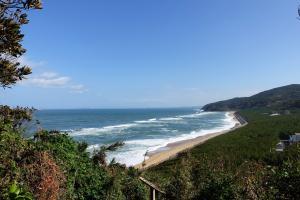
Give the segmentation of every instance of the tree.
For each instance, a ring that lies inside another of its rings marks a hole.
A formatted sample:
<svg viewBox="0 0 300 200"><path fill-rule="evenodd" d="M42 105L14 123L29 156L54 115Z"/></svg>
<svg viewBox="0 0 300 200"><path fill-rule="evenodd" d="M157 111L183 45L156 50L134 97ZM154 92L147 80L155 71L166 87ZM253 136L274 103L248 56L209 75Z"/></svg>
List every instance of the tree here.
<svg viewBox="0 0 300 200"><path fill-rule="evenodd" d="M288 140L290 137L291 133L288 131L281 131L279 134L279 139L282 140Z"/></svg>
<svg viewBox="0 0 300 200"><path fill-rule="evenodd" d="M18 58L23 55L26 51L23 47L21 43L24 36L21 32L21 26L29 22L26 12L32 9L42 9L40 0L0 0L0 84L3 88L10 87L26 77L27 75L31 74L31 67L23 65L19 62L18 63Z"/></svg>
<svg viewBox="0 0 300 200"><path fill-rule="evenodd" d="M31 67L23 65L18 61L19 57L23 55L26 51L23 47L21 43L24 36L21 32L21 27L29 22L26 12L33 9L42 9L40 0L0 0L0 86L4 88L10 88L10 87L26 77L27 75L31 74ZM23 108L19 107L12 109L7 106L0 106L0 124L7 124L11 122L14 129L18 128L26 121L30 120L33 109L29 108Z"/></svg>
<svg viewBox="0 0 300 200"><path fill-rule="evenodd" d="M32 108L25 108L17 107L14 109L12 109L8 106L4 106L0 105L0 126L1 124L1 123L6 124L10 124L14 130L18 130L26 122L30 121L32 118L32 112L35 110ZM0 132L1 130L1 125L0 127Z"/></svg>
<svg viewBox="0 0 300 200"><path fill-rule="evenodd" d="M94 154L92 158L95 164L99 164L99 166L107 167L106 157L106 153L109 151L114 151L123 146L124 146L124 142L116 142L108 146L100 146L102 147L98 150L94 151ZM113 161L114 163L114 160Z"/></svg>

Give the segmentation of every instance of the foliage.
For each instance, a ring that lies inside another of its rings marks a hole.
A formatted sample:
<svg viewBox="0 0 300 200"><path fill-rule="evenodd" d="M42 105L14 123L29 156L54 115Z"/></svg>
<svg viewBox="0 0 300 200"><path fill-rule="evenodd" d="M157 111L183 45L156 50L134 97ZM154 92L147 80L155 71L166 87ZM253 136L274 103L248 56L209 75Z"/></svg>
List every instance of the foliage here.
<svg viewBox="0 0 300 200"><path fill-rule="evenodd" d="M25 170L21 180L25 180L37 199L44 200L53 200L63 196L65 192L65 176L60 168L55 161L51 154L45 151L36 151L31 155L26 157L26 160L21 163L22 170Z"/></svg>
<svg viewBox="0 0 300 200"><path fill-rule="evenodd" d="M9 191L8 198L11 200L32 200L32 197L30 193L26 192L25 192L18 186L16 182L15 182L10 186Z"/></svg>
<svg viewBox="0 0 300 200"><path fill-rule="evenodd" d="M97 164L104 167L107 166L106 159L106 153L109 151L114 151L120 147L124 145L124 142L116 142L112 144L107 146L102 146L99 150L95 150L92 158L95 164Z"/></svg>
<svg viewBox="0 0 300 200"><path fill-rule="evenodd" d="M13 129L16 130L18 129L27 122L29 122L32 118L32 112L35 110L32 108L23 108L21 107L11 108L8 106L4 106L0 105L0 123L7 124L11 124Z"/></svg>
<svg viewBox="0 0 300 200"><path fill-rule="evenodd" d="M140 176L140 173L135 169L131 167L128 170L128 174L123 181L125 187L122 188L122 192L125 194L125 198L128 200L137 199L141 200L145 200L147 199L145 194L147 194L147 189L146 191L145 187L142 182L138 179L136 178Z"/></svg>
<svg viewBox="0 0 300 200"><path fill-rule="evenodd" d="M32 139L26 139L21 136L20 132L15 131L10 124L2 125L0 136L0 146L1 150L0 159L0 199L7 199L7 190L16 180L27 193L38 199L145 199L146 193L144 185L138 180L139 174L136 170L127 168L123 165L112 162L108 165L104 167L94 163L88 152L85 151L86 147L86 143L78 143L66 134L63 134L56 131L38 131ZM112 150L114 148L107 146Z"/></svg>
<svg viewBox="0 0 300 200"><path fill-rule="evenodd" d="M24 54L26 50L23 48L21 43L24 36L21 32L21 26L28 23L26 11L33 9L41 9L41 2L38 0L4 0L0 2L0 85L5 88L15 84L16 82L21 80L31 73L31 68L27 66L22 65L18 60L19 57Z"/></svg>
<svg viewBox="0 0 300 200"><path fill-rule="evenodd" d="M300 199L300 191L299 187L300 183L300 145L299 143L291 146L285 151L284 150L283 155L280 155L280 157L275 159L282 161L277 163L276 165L272 165L270 179L269 178L270 183L270 187L274 188L275 192L275 195L276 199Z"/></svg>
<svg viewBox="0 0 300 200"><path fill-rule="evenodd" d="M192 181L190 165L188 159L183 159L175 168L175 170L173 170L174 175L171 179L170 183L166 189L166 199L175 200L186 200L190 198L192 196L191 191L192 185Z"/></svg>
<svg viewBox="0 0 300 200"><path fill-rule="evenodd" d="M300 181L300 145L296 144L287 149L282 155L272 151L279 137L285 137L284 132L294 132L300 130L299 114L271 118L255 112L243 112L249 122L248 126L244 128L211 140L206 143L191 150L186 154L182 154L174 160L168 161L146 172L149 179L161 181L167 192L166 199L300 199L299 185ZM26 139L22 137L22 126L26 122L31 120L32 109L18 107L14 109L7 106L0 106L0 199L20 199L29 200L34 198L39 199L115 199L142 200L146 199L146 189L139 180L140 173L136 169L126 167L113 161L107 165L106 160L106 152L114 150L124 144L121 142L102 147L90 157L86 143L78 143L67 135L54 131L47 131L39 130L32 138ZM21 27L28 23L26 12L33 9L41 9L41 0L0 0L0 86L4 88L10 87L31 74L31 68L22 64L17 60L26 52L21 43L24 36L21 32ZM257 108L262 108L282 110L300 108L300 85L291 85L261 93L248 98L239 98L208 105L203 108L207 110L241 110ZM176 170L170 170L175 166Z"/></svg>
<svg viewBox="0 0 300 200"><path fill-rule="evenodd" d="M91 158L87 151L87 143L80 143L75 141L66 134L61 133L57 131L49 131L40 130L35 134L33 138L26 138L22 137L23 129L24 124L31 120L31 116L34 109L17 107L13 108L6 106L0 106L0 147L1 151L0 158L0 199L31 199L31 197L42 200L67 199L137 199L141 200L145 199L145 189L138 179L139 173L120 164L112 162L107 166L106 159L106 152L115 150L124 143L120 142L103 147ZM41 9L41 4L40 0L0 0L0 86L4 88L10 87L26 77L31 73L31 67L22 65L18 60L26 51L23 47L21 43L24 36L21 32L21 27L29 22L28 21L26 12L33 9Z"/></svg>
<svg viewBox="0 0 300 200"><path fill-rule="evenodd" d="M279 139L282 140L288 140L290 137L290 135L294 134L287 131L281 131L279 134Z"/></svg>
<svg viewBox="0 0 300 200"><path fill-rule="evenodd" d="M265 91L250 97L238 98L231 99L226 101L222 101L206 105L202 108L207 111L223 111L253 109L257 109L261 108L281 111L295 109L300 109L300 84L294 84L290 85L273 89L271 90Z"/></svg>
<svg viewBox="0 0 300 200"><path fill-rule="evenodd" d="M279 135L286 132L291 133L299 132L300 128L300 114L298 113L273 117L265 114L262 110L252 111L242 111L241 114L248 120L249 124L245 127L236 130L230 133L216 137L201 145L197 146L186 153L178 155L176 158L165 162L144 172L144 176L166 189L168 194L173 194L173 199L182 193L175 194L178 188L189 188L188 193L192 195L181 199L271 199L299 199L300 169L300 145L296 144L288 148L282 153L275 152L275 146L279 139ZM192 180L186 180L180 174L188 171ZM180 170L174 172L173 168L177 168ZM183 184L177 188L176 187L179 183Z"/></svg>

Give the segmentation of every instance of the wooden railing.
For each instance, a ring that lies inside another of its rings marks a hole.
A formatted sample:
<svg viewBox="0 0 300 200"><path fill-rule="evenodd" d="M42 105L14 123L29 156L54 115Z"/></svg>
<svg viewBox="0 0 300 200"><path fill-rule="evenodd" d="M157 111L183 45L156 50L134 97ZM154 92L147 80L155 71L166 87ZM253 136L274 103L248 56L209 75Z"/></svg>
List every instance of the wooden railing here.
<svg viewBox="0 0 300 200"><path fill-rule="evenodd" d="M156 200L156 198L158 194L159 193L163 195L165 195L165 192L161 190L155 185L149 181L143 178L144 177L139 177L140 180L149 187L150 191L150 200Z"/></svg>

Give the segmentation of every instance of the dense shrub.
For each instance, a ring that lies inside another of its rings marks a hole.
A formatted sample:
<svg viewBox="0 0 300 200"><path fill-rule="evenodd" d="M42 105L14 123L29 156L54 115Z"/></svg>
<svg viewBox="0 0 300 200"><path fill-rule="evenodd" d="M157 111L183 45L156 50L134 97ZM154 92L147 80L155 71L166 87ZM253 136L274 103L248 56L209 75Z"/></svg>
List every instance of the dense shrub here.
<svg viewBox="0 0 300 200"><path fill-rule="evenodd" d="M138 178L140 174L134 169L129 169L124 166L117 163L111 163L106 166L102 166L94 162L90 155L86 151L87 143L78 143L66 134L62 134L56 131L40 131L36 133L32 139L26 139L21 136L21 132L15 130L11 124L1 124L0 141L0 147L1 151L0 158L0 199L9 199L9 188L16 183L25 193L30 195L37 199L119 199L139 199L143 200L147 195L144 184L143 186Z"/></svg>

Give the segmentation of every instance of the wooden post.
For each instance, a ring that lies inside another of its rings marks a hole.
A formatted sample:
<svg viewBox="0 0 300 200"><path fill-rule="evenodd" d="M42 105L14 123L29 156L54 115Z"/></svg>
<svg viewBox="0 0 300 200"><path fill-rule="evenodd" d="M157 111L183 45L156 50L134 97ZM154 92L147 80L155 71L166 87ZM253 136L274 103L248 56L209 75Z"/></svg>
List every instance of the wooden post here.
<svg viewBox="0 0 300 200"><path fill-rule="evenodd" d="M161 190L156 186L152 183L141 177L139 179L150 188L150 200L156 200L156 194L157 194L156 192L163 194L165 194L165 192Z"/></svg>
<svg viewBox="0 0 300 200"><path fill-rule="evenodd" d="M154 188L150 188L150 200L156 200L156 190Z"/></svg>

